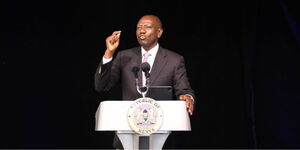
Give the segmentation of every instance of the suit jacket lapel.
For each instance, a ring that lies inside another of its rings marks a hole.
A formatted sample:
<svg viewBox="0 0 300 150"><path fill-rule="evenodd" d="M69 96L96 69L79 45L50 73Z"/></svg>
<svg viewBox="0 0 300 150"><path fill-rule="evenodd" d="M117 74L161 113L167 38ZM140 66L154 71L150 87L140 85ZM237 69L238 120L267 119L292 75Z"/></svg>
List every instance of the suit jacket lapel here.
<svg viewBox="0 0 300 150"><path fill-rule="evenodd" d="M167 57L167 55L164 50L163 50L160 46L155 59L150 74L150 86L152 86L152 85L155 81L159 75L162 69L163 69L167 62L168 61L166 55Z"/></svg>

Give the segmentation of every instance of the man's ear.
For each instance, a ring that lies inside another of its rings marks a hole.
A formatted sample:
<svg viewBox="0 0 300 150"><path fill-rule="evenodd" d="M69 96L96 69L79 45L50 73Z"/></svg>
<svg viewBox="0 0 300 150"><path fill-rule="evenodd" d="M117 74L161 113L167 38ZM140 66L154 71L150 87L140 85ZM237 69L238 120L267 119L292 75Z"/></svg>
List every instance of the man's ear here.
<svg viewBox="0 0 300 150"><path fill-rule="evenodd" d="M161 37L163 33L163 29L162 28L158 28L158 38L160 38Z"/></svg>

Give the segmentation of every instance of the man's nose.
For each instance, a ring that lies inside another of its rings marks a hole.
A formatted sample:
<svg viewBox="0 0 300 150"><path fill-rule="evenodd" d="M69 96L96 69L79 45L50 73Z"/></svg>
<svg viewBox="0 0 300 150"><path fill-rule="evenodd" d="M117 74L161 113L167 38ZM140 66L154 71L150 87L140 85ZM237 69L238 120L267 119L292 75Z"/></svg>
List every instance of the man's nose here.
<svg viewBox="0 0 300 150"><path fill-rule="evenodd" d="M140 32L141 33L145 33L146 31L144 27L141 27Z"/></svg>

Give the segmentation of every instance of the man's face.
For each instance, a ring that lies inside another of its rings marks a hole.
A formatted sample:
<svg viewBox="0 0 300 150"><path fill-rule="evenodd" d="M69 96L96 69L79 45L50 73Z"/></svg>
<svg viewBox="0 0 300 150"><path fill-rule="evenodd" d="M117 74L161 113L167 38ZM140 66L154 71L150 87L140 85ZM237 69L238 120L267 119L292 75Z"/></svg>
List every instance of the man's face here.
<svg viewBox="0 0 300 150"><path fill-rule="evenodd" d="M140 19L137 25L136 32L137 39L139 43L144 49L148 50L152 48L156 45L158 40L161 36L162 34L162 30L159 26L157 21L154 17L150 16L145 16Z"/></svg>

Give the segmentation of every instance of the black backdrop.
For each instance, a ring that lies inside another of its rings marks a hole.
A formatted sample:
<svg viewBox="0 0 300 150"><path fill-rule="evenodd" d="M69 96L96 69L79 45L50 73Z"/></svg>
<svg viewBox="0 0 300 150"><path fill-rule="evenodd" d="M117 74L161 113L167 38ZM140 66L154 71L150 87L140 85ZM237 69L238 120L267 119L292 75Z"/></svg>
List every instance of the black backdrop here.
<svg viewBox="0 0 300 150"><path fill-rule="evenodd" d="M191 2L176 0L171 2L138 0L140 1L119 1L77 2L55 1L7 1L2 5L1 32L3 37L1 48L1 148L112 148L113 132L94 132L94 115L99 103L106 99L120 99L120 91L118 87L107 93L95 93L93 82L93 75L105 49L105 38L115 30L122 30L120 50L138 45L135 38L135 26L138 20L142 15L150 13L158 15L162 20L164 27L164 34L160 42L162 46L184 55L191 84L196 93L197 101L196 111L191 118L192 124L192 132L176 132L169 140L175 142L176 148L300 148L299 108L300 104L299 87L299 58L300 54L299 11L295 1L244 1L240 2L220 1L207 1ZM166 148L173 148L174 144L166 143Z"/></svg>

